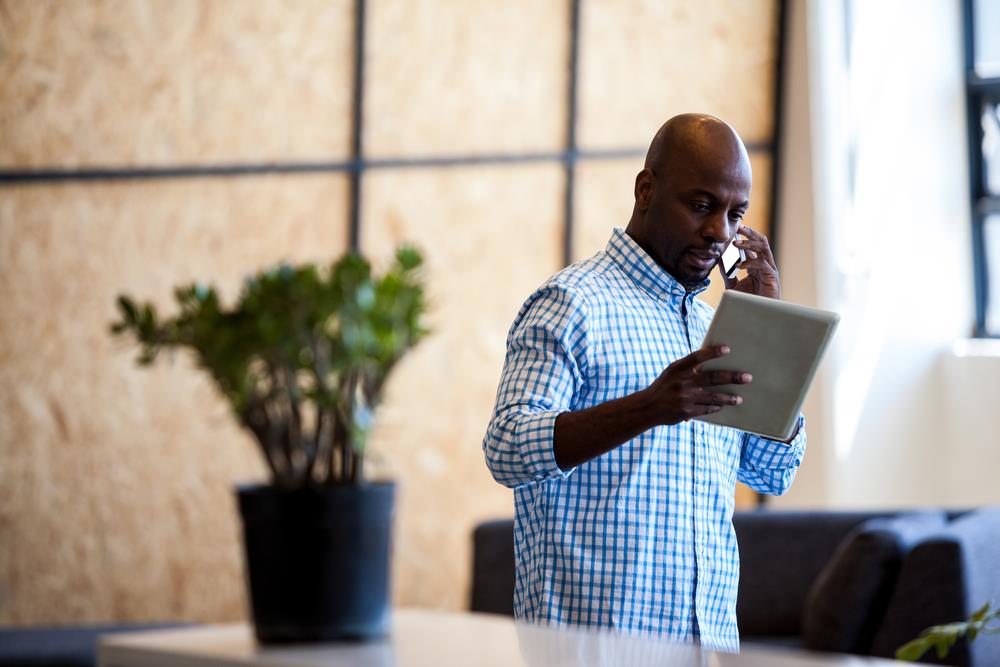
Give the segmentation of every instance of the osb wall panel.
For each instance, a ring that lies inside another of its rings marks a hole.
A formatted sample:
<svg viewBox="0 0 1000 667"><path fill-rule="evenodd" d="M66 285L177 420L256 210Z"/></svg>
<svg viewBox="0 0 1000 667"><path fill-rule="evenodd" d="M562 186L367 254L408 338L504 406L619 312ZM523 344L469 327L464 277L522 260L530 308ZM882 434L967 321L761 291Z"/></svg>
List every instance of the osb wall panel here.
<svg viewBox="0 0 1000 667"><path fill-rule="evenodd" d="M433 334L405 359L388 385L388 399L378 417L373 447L400 484L394 587L396 602L404 605L467 608L472 528L481 520L513 515L512 493L492 480L484 463L481 444L492 408L504 354L507 332L522 301L560 266L562 171L557 165L373 173L365 182L364 250L382 257L403 240L418 243L426 253Z"/></svg>
<svg viewBox="0 0 1000 667"><path fill-rule="evenodd" d="M634 203L634 182L636 174L643 168L643 157L626 159L601 161L585 161L578 163L576 170L573 239L573 261L584 259L605 248L613 228L627 226Z"/></svg>
<svg viewBox="0 0 1000 667"><path fill-rule="evenodd" d="M239 527L232 490L234 482L263 479L264 470L250 439L237 428L213 386L181 355L144 370L134 366L135 346L107 334L116 295L123 291L169 306L173 285L197 279L216 282L232 297L245 274L280 260L329 260L344 251L346 185L342 176L306 176L43 186L4 189L0 203L0 501L0 624L177 619L212 621L241 618L245 614Z"/></svg>
<svg viewBox="0 0 1000 667"><path fill-rule="evenodd" d="M134 348L107 335L115 295L124 289L167 305L173 285L198 278L218 280L233 295L244 273L280 259L326 259L343 251L345 183L340 176L274 177L6 188L0 192L0 495L0 623L237 619L246 614L232 482L264 476L256 452L211 387L182 357L149 370L134 367ZM352 0L301 0L292 12L279 0L142 0L84 3L0 0L0 168L334 159L348 152ZM404 361L391 383L372 448L376 468L401 483L395 565L396 602L457 609L466 606L471 529L480 519L511 515L511 493L492 482L479 448L502 364L505 333L522 299L560 265L562 170L556 165L371 173L364 178L364 249L374 257L387 256L400 240L417 241L428 253L433 335ZM564 135L568 1L499 3L453 0L406 3L372 0L369 5L365 143L373 156L560 150ZM676 111L707 110L732 122L750 142L770 139L774 2L633 3L587 0L583 4L580 139L585 147L645 146L659 122ZM635 165L583 163L580 170L576 255L602 248L612 226L627 223ZM767 219L755 197L754 214Z"/></svg>
<svg viewBox="0 0 1000 667"><path fill-rule="evenodd" d="M663 120L677 113L693 111L715 114L736 127L747 141L768 141L772 135L773 87L777 41L777 3L773 0L668 0L648 1L588 0L582 3L579 140L582 147L644 146Z"/></svg>
<svg viewBox="0 0 1000 667"><path fill-rule="evenodd" d="M613 228L627 226L634 202L633 188L635 176L642 168L642 157L637 159L581 163L578 169L575 207L576 215L574 230L574 259L584 259L604 248ZM744 222L755 229L768 233L770 212L771 160L768 155L755 153L751 155L753 178L750 208ZM710 286L700 297L715 307L725 289L719 274L713 270ZM737 507L752 507L755 503L755 493L742 485L737 485Z"/></svg>
<svg viewBox="0 0 1000 667"><path fill-rule="evenodd" d="M60 2L56 0L1 0L0 5L0 166L9 167L199 163L236 161L319 160L346 156L348 148L352 41L352 0L300 0L291 7L281 0L113 0L98 2Z"/></svg>
<svg viewBox="0 0 1000 667"><path fill-rule="evenodd" d="M568 57L568 2L561 1L425 0L406 2L380 0L370 3L366 81L365 151L373 155L453 154L467 152L560 150L565 140L565 97Z"/></svg>

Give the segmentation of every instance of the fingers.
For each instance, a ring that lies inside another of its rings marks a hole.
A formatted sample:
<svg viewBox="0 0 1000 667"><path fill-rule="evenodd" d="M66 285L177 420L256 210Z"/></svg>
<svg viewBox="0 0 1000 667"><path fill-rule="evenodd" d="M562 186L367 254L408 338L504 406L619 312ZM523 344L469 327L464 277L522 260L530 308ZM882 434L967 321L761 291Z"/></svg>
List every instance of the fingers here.
<svg viewBox="0 0 1000 667"><path fill-rule="evenodd" d="M718 370L713 370L696 373L696 384L703 387L740 384L749 384L753 381L752 374L740 371Z"/></svg>
<svg viewBox="0 0 1000 667"><path fill-rule="evenodd" d="M693 370L702 364L710 360L724 356L730 353L730 346L723 345L719 345L700 349L672 363L669 368L675 371L684 370Z"/></svg>
<svg viewBox="0 0 1000 667"><path fill-rule="evenodd" d="M700 406L719 406L719 407L740 405L742 402L742 397L738 395L719 392L701 392L695 399L695 405Z"/></svg>
<svg viewBox="0 0 1000 667"><path fill-rule="evenodd" d="M767 237L760 232L745 224L740 224L738 231L738 233L742 233L750 239L757 241L767 242Z"/></svg>
<svg viewBox="0 0 1000 667"><path fill-rule="evenodd" d="M749 260L757 258L762 258L770 268L777 269L769 244L767 237L761 233L746 225L741 225L738 231L739 234L743 234L745 238L741 238L737 237L734 242L737 246L745 251ZM741 264L741 268L747 268L749 262L745 262Z"/></svg>
<svg viewBox="0 0 1000 667"><path fill-rule="evenodd" d="M776 273L775 267L764 259L759 257L750 258L748 252L748 259L740 264L740 268L747 271L756 270L761 270L770 273Z"/></svg>
<svg viewBox="0 0 1000 667"><path fill-rule="evenodd" d="M723 344L700 349L674 362L663 371L650 387L650 395L664 415L663 423L672 424L716 412L727 406L736 406L742 404L742 397L735 394L708 390L719 386L748 384L753 380L752 376L744 371L701 369L703 363L730 354L731 348Z"/></svg>
<svg viewBox="0 0 1000 667"><path fill-rule="evenodd" d="M734 243L740 248L744 250L748 260L760 257L766 259L770 264L773 260L769 244L765 238L763 241L744 239L737 239Z"/></svg>
<svg viewBox="0 0 1000 667"><path fill-rule="evenodd" d="M745 267L749 260L757 259L758 257L772 260L770 248L766 240L761 242L752 240L742 239L737 239L734 243L745 252L746 258L739 266Z"/></svg>
<svg viewBox="0 0 1000 667"><path fill-rule="evenodd" d="M695 397L693 402L688 405L685 410L685 419L691 419L704 415L718 412L728 406L739 406L742 402L742 397L737 395L712 392L703 392L702 395Z"/></svg>
<svg viewBox="0 0 1000 667"><path fill-rule="evenodd" d="M690 419L705 415L719 412L725 406L715 405L695 405L688 412L685 418Z"/></svg>
<svg viewBox="0 0 1000 667"><path fill-rule="evenodd" d="M746 225L741 224L738 230L738 236L733 242L745 254L745 259L739 264L739 268L745 272L745 277L734 283L727 281L726 285L727 289L733 289L780 300L781 293L778 268L766 236Z"/></svg>

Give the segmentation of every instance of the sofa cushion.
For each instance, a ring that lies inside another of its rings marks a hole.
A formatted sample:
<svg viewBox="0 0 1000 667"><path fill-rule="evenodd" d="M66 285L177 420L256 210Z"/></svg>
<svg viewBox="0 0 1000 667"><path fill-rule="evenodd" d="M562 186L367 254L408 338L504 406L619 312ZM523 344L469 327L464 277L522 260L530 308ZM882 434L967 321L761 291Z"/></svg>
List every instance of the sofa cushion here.
<svg viewBox="0 0 1000 667"><path fill-rule="evenodd" d="M1000 568L996 567L1000 550L1000 507L991 507L968 513L914 547L904 562L883 621L875 638L871 653L876 656L892 657L898 647L915 638L929 626L967 619L971 613L988 601L1000 602ZM972 644L963 639L959 640L943 660L932 654L923 661L947 665L1000 665L1000 635L980 635Z"/></svg>
<svg viewBox="0 0 1000 667"><path fill-rule="evenodd" d="M502 614L513 616L513 603L515 579L515 566L513 528L513 520L496 520L482 523L475 528L473 535L473 557L470 611Z"/></svg>
<svg viewBox="0 0 1000 667"><path fill-rule="evenodd" d="M896 517L871 519L861 524L844 539L810 588L803 612L803 638L805 646L812 650L847 653L866 654L870 651L875 634L884 615L904 558L912 546L928 535L940 530L946 525L946 515L939 510L904 514Z"/></svg>
<svg viewBox="0 0 1000 667"><path fill-rule="evenodd" d="M758 637L797 636L801 635L803 611L809 588L845 536L860 524L871 518L895 516L897 512L817 512L757 510L735 513L733 522L738 539L741 563L737 612L740 633L743 638Z"/></svg>

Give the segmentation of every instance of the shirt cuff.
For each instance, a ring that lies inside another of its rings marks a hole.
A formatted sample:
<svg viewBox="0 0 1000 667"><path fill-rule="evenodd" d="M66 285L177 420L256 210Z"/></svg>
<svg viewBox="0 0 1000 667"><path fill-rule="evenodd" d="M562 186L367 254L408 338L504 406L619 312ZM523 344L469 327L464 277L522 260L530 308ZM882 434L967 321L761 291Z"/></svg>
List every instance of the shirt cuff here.
<svg viewBox="0 0 1000 667"><path fill-rule="evenodd" d="M520 423L518 437L520 455L525 468L535 480L553 479L566 479L574 468L564 471L556 463L554 452L554 432L555 422L561 411L546 411L525 416Z"/></svg>
<svg viewBox="0 0 1000 667"><path fill-rule="evenodd" d="M766 469L781 469L799 465L803 457L806 438L805 433L804 417L800 414L798 422L796 436L788 443L750 434L744 456L757 468Z"/></svg>

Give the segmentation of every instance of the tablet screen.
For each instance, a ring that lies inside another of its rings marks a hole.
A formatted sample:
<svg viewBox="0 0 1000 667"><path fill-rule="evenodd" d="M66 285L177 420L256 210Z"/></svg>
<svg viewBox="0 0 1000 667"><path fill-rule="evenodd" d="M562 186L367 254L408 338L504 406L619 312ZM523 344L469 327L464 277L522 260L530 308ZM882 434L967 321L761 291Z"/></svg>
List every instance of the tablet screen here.
<svg viewBox="0 0 1000 667"><path fill-rule="evenodd" d="M744 400L737 406L725 406L718 412L696 418L702 421L729 426L778 440L786 440L792 436L806 394L839 320L838 314L729 290L724 294L703 342L703 347L726 344L732 349L730 354L702 364L704 370L718 369L750 372L754 379L749 385L720 385L712 390L740 395Z"/></svg>

